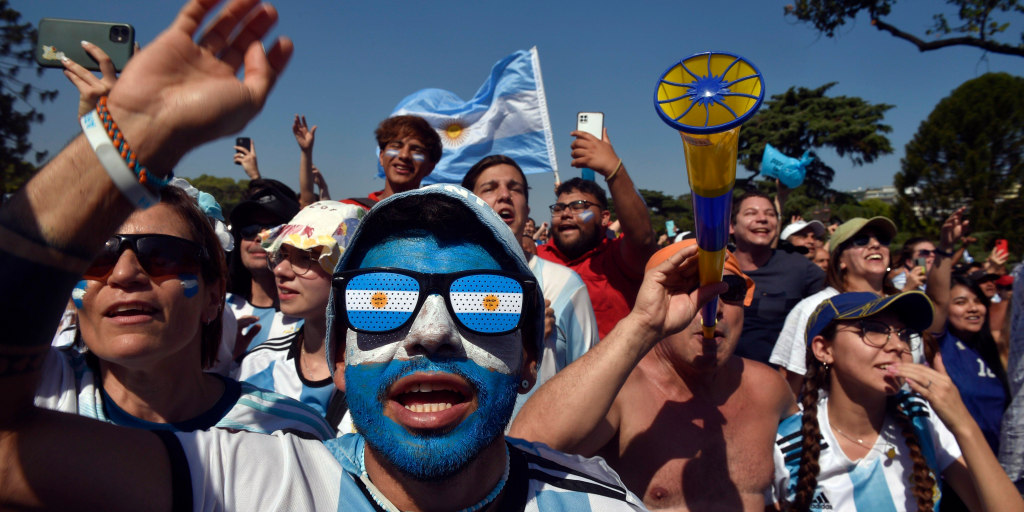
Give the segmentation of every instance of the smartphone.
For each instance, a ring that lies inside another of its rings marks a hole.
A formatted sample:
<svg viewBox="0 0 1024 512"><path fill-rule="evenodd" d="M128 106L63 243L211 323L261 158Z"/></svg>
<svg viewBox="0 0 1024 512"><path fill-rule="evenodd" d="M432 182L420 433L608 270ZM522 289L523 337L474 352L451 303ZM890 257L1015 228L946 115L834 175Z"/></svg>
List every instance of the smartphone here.
<svg viewBox="0 0 1024 512"><path fill-rule="evenodd" d="M667 236L671 238L676 235L676 230L674 220L666 220L665 225L666 232Z"/></svg>
<svg viewBox="0 0 1024 512"><path fill-rule="evenodd" d="M1007 239L997 239L995 242L995 248L999 250L1003 254L1008 254L1009 252L1008 247L1008 243Z"/></svg>
<svg viewBox="0 0 1024 512"><path fill-rule="evenodd" d="M116 70L121 72L134 51L135 31L133 25L122 23L48 18L44 18L39 21L37 42L35 53L37 63L44 67L63 68L60 57L65 56L89 70L99 71L99 65L80 45L83 40L95 44L108 54Z"/></svg>
<svg viewBox="0 0 1024 512"><path fill-rule="evenodd" d="M602 112L579 112L577 116L577 121L576 130L585 132L595 136L599 139L603 139L604 115ZM595 177L594 171L584 167L581 171L581 177L586 180L594 181Z"/></svg>
<svg viewBox="0 0 1024 512"><path fill-rule="evenodd" d="M920 257L915 259L915 266L920 267L923 269L927 269L927 259L923 257Z"/></svg>
<svg viewBox="0 0 1024 512"><path fill-rule="evenodd" d="M235 141L235 146L239 146L247 149L251 149L251 139L247 137L237 137ZM241 162L235 161L235 165L241 165ZM234 154L238 154L241 152L236 149Z"/></svg>

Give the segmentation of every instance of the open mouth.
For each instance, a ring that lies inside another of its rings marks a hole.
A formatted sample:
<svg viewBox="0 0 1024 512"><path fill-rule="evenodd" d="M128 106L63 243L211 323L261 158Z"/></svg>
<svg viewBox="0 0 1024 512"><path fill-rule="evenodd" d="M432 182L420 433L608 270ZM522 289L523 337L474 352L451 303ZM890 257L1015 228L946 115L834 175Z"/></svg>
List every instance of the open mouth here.
<svg viewBox="0 0 1024 512"><path fill-rule="evenodd" d="M514 221L515 217L514 210L507 208L502 208L497 211L500 218L508 224L510 224Z"/></svg>
<svg viewBox="0 0 1024 512"><path fill-rule="evenodd" d="M104 317L123 323L128 323L148 321L159 311L154 307L142 302L126 302L117 304L107 309L104 313Z"/></svg>
<svg viewBox="0 0 1024 512"><path fill-rule="evenodd" d="M395 420L407 427L430 430L448 429L455 426L469 413L474 400L475 394L471 385L459 376L447 373L416 373L399 380L392 385L388 393L388 397Z"/></svg>

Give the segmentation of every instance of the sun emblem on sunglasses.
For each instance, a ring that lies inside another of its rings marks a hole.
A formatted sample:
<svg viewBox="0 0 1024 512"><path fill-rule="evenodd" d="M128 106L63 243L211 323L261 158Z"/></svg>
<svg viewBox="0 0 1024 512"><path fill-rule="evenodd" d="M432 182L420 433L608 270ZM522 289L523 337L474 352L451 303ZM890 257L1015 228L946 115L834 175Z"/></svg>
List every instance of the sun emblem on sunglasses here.
<svg viewBox="0 0 1024 512"><path fill-rule="evenodd" d="M488 311L493 311L497 310L500 304L500 301L498 297L492 294L489 294L483 298L483 307Z"/></svg>
<svg viewBox="0 0 1024 512"><path fill-rule="evenodd" d="M370 301L372 306L377 309L381 309L385 308L388 302L388 297L386 293L380 291L376 291L372 296Z"/></svg>

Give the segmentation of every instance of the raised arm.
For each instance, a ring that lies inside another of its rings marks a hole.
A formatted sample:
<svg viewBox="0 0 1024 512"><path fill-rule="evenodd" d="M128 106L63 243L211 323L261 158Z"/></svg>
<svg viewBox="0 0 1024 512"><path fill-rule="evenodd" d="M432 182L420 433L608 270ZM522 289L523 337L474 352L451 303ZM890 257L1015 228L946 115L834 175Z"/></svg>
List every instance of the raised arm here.
<svg viewBox="0 0 1024 512"><path fill-rule="evenodd" d="M90 71L66 57L61 61L65 68L64 74L80 92L78 116L84 115L95 108L100 97L108 94L116 80L116 73L114 65L108 55L99 47L87 41L82 41L81 45L86 52L96 59L101 71L102 78L98 78Z"/></svg>
<svg viewBox="0 0 1024 512"><path fill-rule="evenodd" d="M310 129L304 116L296 115L293 122L292 130L300 150L299 185L299 203L302 208L318 200L314 190L314 181L312 159L312 155L315 138L316 124Z"/></svg>
<svg viewBox="0 0 1024 512"><path fill-rule="evenodd" d="M128 430L74 416L38 410L32 404L41 365L67 297L99 247L132 211L132 205L118 191L83 136L76 138L0 210L0 289L9 291L0 312L0 322L7 327L0 343L0 481L0 508L167 510L171 505L170 469L167 454L157 436L144 431ZM278 74L286 65L293 49L289 40L279 39L266 54L259 41L276 21L276 10L255 0L232 0L197 41L192 40L216 0L191 0L166 31L132 59L111 91L106 106L140 161L155 176L166 176L185 153L200 144L238 131L261 109ZM242 82L235 77L244 60L245 73Z"/></svg>
<svg viewBox="0 0 1024 512"><path fill-rule="evenodd" d="M647 261L656 249L654 232L651 225L647 206L637 192L630 176L611 144L605 127L602 140L582 131L573 131L571 135L578 138L571 144L573 160L570 164L574 167L583 167L590 168L604 177L614 203L616 215L621 225L621 230L626 243L621 246L623 260L631 264L630 272L638 276L642 274Z"/></svg>
<svg viewBox="0 0 1024 512"><path fill-rule="evenodd" d="M614 435L619 423L618 412L613 404L620 389L635 366L652 347L663 338L684 328L694 317L698 308L715 293L720 293L726 285L719 283L698 289L696 245L683 249L646 273L633 310L599 343L536 390L520 411L510 429L509 435L543 443L559 450L591 456Z"/></svg>
<svg viewBox="0 0 1024 512"><path fill-rule="evenodd" d="M935 261L927 277L926 293L934 304L934 320L928 331L934 333L944 332L950 302L951 276L953 261L952 257L937 254ZM966 207L961 207L954 212L946 219L941 228L938 250L946 254L952 254L955 242L965 233L969 223L964 217Z"/></svg>

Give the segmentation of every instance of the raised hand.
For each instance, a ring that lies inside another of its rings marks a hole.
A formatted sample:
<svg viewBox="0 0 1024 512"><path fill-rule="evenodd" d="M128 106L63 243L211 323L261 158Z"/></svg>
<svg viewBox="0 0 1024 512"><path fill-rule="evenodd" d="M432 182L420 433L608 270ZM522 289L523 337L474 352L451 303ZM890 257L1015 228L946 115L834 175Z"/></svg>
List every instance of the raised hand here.
<svg viewBox="0 0 1024 512"><path fill-rule="evenodd" d="M615 170L619 162L619 158L611 144L605 127L603 134L603 139L599 139L591 134L581 131L574 131L569 134L576 138L571 145L573 159L571 165L578 168L589 168L606 177Z"/></svg>
<svg viewBox="0 0 1024 512"><path fill-rule="evenodd" d="M322 174L314 164L312 167L312 175L313 181L319 191L318 200L322 201L331 199L329 193L328 186Z"/></svg>
<svg viewBox="0 0 1024 512"><path fill-rule="evenodd" d="M292 127L292 131L302 152L311 152L315 141L315 132L318 126L314 125L310 130L304 116L296 115Z"/></svg>
<svg viewBox="0 0 1024 512"><path fill-rule="evenodd" d="M186 152L201 144L239 131L259 112L278 76L286 66L294 49L291 40L279 37L267 52L260 41L277 21L277 12L270 4L258 4L258 0L231 0L197 41L193 40L203 20L218 2L214 0L192 0L182 8L174 22L149 45L132 58L109 94L108 108L143 164L161 174L175 165ZM240 80L235 76L244 62L244 77Z"/></svg>
<svg viewBox="0 0 1024 512"><path fill-rule="evenodd" d="M99 47L87 41L82 41L80 46L96 60L100 68L102 77L98 78L90 71L66 57L61 61L65 68L63 73L80 92L78 111L78 116L81 117L94 109L100 97L108 94L117 80L115 67L107 54Z"/></svg>
<svg viewBox="0 0 1024 512"><path fill-rule="evenodd" d="M233 146L236 151L233 157L233 161L237 164L242 166L250 180L260 179L261 175L258 166L257 154L255 148L255 142L251 138L249 147L239 146Z"/></svg>

